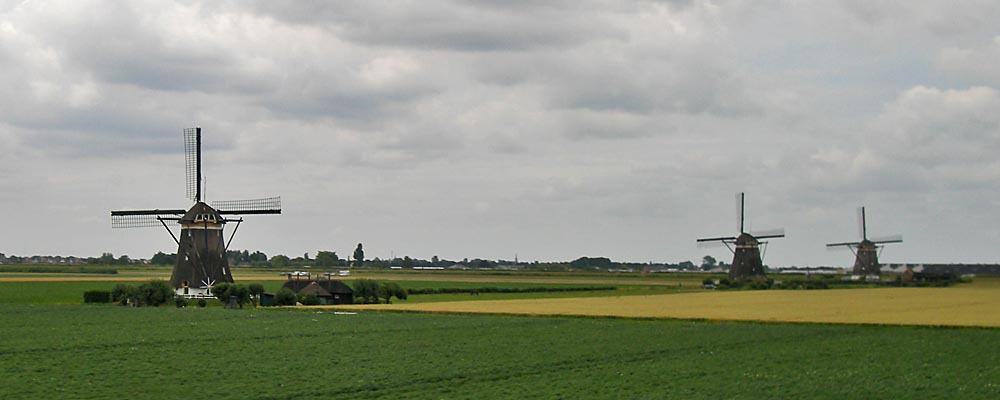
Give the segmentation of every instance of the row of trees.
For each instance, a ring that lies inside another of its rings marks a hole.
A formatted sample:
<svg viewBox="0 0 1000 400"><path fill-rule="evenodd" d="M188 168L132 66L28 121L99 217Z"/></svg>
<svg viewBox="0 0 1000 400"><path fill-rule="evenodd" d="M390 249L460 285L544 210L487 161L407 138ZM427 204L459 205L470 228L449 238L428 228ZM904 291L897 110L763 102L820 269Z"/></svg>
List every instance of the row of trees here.
<svg viewBox="0 0 1000 400"><path fill-rule="evenodd" d="M264 253L257 251L251 253L247 250L226 252L228 259L235 265L245 265L280 268L314 266L324 268L334 267L361 266L380 268L399 267L403 268L426 267L481 269L495 269L514 268L530 270L553 271L628 269L641 271L648 268L657 269L672 269L692 271L700 270L706 271L718 268L727 269L728 265L724 262L717 261L713 256L706 255L699 266L690 261L683 261L675 264L665 263L638 263L616 262L606 257L581 257L570 262L522 263L507 260L465 259L457 261L443 259L433 256L430 260L416 259L407 256L384 260L377 258L365 260L362 246L360 242L353 255L353 260L339 257L335 251L319 250L314 258L310 258L309 253L293 258L281 254L268 258ZM151 260L151 264L164 265L173 265L176 261L176 254L165 254L159 251Z"/></svg>
<svg viewBox="0 0 1000 400"><path fill-rule="evenodd" d="M381 298L386 304L390 304L392 296L405 301L408 297L408 292L397 284L393 282L381 282L369 279L359 279L354 282L353 286L355 302L360 298L361 302L365 304L380 303Z"/></svg>
<svg viewBox="0 0 1000 400"><path fill-rule="evenodd" d="M261 295L264 293L264 286L258 283L254 283L247 285L223 282L211 287L212 295L221 301L224 305L228 305L232 302L235 302L241 310L246 303L251 303L254 307L258 306Z"/></svg>
<svg viewBox="0 0 1000 400"><path fill-rule="evenodd" d="M434 256L429 260L418 259L407 256L384 260L377 258L366 260L363 247L360 242L350 258L342 258L334 251L321 250L317 252L315 258L311 258L309 252L294 258L281 254L270 257L261 251L237 250L227 251L227 258L233 266L245 265L259 267L288 268L312 266L323 268L358 266L377 268L389 268L396 267L405 268L430 267L468 269L515 269L547 271L624 270L651 271L672 269L693 271L700 270L706 271L718 268L727 269L728 265L709 255L704 256L699 266L690 261L683 261L675 264L665 263L638 263L616 262L606 257L582 257L569 262L536 262L527 263L505 260L470 259L466 258L459 261L448 260ZM96 257L83 259L73 258L90 264L105 265L125 265L139 262L126 255L116 257L111 253L103 253L101 257ZM148 262L155 265L176 265L177 256L175 253L156 252ZM11 256L0 260L12 263L24 263L27 258ZM36 256L29 260L44 258Z"/></svg>

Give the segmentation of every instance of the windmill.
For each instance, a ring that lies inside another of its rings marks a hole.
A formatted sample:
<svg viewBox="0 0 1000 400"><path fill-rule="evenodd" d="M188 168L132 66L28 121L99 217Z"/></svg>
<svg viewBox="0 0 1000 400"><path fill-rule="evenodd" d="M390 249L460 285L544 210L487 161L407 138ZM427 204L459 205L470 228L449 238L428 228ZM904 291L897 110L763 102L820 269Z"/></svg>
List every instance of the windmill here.
<svg viewBox="0 0 1000 400"><path fill-rule="evenodd" d="M234 282L226 256L226 251L243 219L226 217L256 214L281 214L280 197L246 200L214 201L211 206L203 202L202 177L201 128L188 128L183 131L184 137L187 195L195 204L188 209L119 210L111 212L112 228L130 228L163 226L178 245L177 260L172 272L170 282L178 295L189 297L211 297L211 286L221 282ZM226 223L236 223L227 242L222 229ZM179 238L168 225L167 221L176 221L180 226Z"/></svg>
<svg viewBox="0 0 1000 400"><path fill-rule="evenodd" d="M760 247L763 243L766 252L767 241L761 240L784 237L783 228L764 232L747 233L744 224L744 216L745 194L741 192L737 196L737 204L739 219L739 235L735 237L719 237L696 239L699 244L714 242L722 242L734 255L729 272L729 278L740 280L757 276L765 276Z"/></svg>
<svg viewBox="0 0 1000 400"><path fill-rule="evenodd" d="M852 250L855 254L856 258L852 273L853 275L868 276L872 275L876 276L880 275L880 265L878 261L878 254L885 243L901 243L903 238L899 235L869 240L867 236L866 218L864 206L858 209L858 222L861 241L857 242L847 242L826 244L828 248L843 246Z"/></svg>

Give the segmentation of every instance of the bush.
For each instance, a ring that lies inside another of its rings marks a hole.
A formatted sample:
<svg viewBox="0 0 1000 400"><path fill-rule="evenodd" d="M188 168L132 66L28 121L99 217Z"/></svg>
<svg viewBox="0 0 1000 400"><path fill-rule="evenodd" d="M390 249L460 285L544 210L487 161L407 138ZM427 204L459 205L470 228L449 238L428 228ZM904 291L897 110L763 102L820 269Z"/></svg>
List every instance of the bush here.
<svg viewBox="0 0 1000 400"><path fill-rule="evenodd" d="M291 289L285 288L280 289L275 296L275 304L280 306L295 305L298 299L296 294Z"/></svg>
<svg viewBox="0 0 1000 400"><path fill-rule="evenodd" d="M111 291L93 290L84 292L84 303L111 303Z"/></svg>
<svg viewBox="0 0 1000 400"><path fill-rule="evenodd" d="M177 308L182 308L186 307L188 304L188 300L182 297L176 297L175 299L175 303Z"/></svg>
<svg viewBox="0 0 1000 400"><path fill-rule="evenodd" d="M199 299L197 302L197 306L201 308L203 308L207 306L207 303L205 299Z"/></svg>
<svg viewBox="0 0 1000 400"><path fill-rule="evenodd" d="M317 305L321 304L319 299L316 295L312 294L305 294L307 295L303 295L300 299L300 302L304 305L310 306L313 305Z"/></svg>
<svg viewBox="0 0 1000 400"><path fill-rule="evenodd" d="M121 305L125 305L128 300L128 296L129 292L133 290L130 286L125 284L119 283L112 288L111 295L111 301L117 303Z"/></svg>
<svg viewBox="0 0 1000 400"><path fill-rule="evenodd" d="M175 291L166 281L160 280L153 280L138 287L140 305L155 306L159 306L167 303L175 297Z"/></svg>
<svg viewBox="0 0 1000 400"><path fill-rule="evenodd" d="M167 303L175 298L175 290L165 281L156 279L148 282L137 287L133 287L123 284L116 285L111 292L110 296L110 300L122 305L131 304L134 306L159 306Z"/></svg>
<svg viewBox="0 0 1000 400"><path fill-rule="evenodd" d="M229 296L233 294L233 285L224 282L213 285L210 290L212 295L221 301L223 305L228 305Z"/></svg>

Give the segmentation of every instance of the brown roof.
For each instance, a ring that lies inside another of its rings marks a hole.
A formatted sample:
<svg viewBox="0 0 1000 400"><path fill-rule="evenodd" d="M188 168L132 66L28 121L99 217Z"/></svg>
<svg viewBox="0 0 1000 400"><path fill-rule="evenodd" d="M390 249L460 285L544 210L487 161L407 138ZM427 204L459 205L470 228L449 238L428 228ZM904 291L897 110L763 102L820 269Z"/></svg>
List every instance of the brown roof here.
<svg viewBox="0 0 1000 400"><path fill-rule="evenodd" d="M330 296L333 294L353 294L353 290L347 285L341 281L337 280L330 280L292 279L286 281L282 287L287 288L297 293L300 293L307 288L314 285L326 292L325 296ZM313 291L317 289L309 289Z"/></svg>

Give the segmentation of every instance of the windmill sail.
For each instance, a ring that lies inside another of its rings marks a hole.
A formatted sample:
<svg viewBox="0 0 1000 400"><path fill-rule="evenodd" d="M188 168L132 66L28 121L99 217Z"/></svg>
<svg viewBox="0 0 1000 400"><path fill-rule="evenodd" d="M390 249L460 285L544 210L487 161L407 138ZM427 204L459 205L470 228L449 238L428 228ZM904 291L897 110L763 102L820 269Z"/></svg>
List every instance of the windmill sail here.
<svg viewBox="0 0 1000 400"><path fill-rule="evenodd" d="M727 236L696 239L699 246L709 243L724 243L733 253L733 261L729 273L730 279L744 279L766 275L761 258L760 243L761 238L779 238L784 237L784 229L779 229L751 234L746 232L745 219L745 194L741 192L736 195L739 236Z"/></svg>
<svg viewBox="0 0 1000 400"><path fill-rule="evenodd" d="M897 243L902 242L902 237L897 235L869 240L867 236L867 227L865 207L858 207L858 228L860 241L831 243L826 245L828 248L841 246L851 248L855 255L855 261L852 271L852 275L871 276L876 276L880 275L880 264L878 260L878 250L881 245L889 243Z"/></svg>
<svg viewBox="0 0 1000 400"><path fill-rule="evenodd" d="M201 201L202 194L201 189L201 127L197 128L184 128L185 167L186 177L186 196L196 203Z"/></svg>
<svg viewBox="0 0 1000 400"><path fill-rule="evenodd" d="M127 228L150 227L157 227L162 225L162 220L176 220L179 216L184 214L186 210L179 209L167 210L160 210L126 210L112 211L111 216L112 228Z"/></svg>
<svg viewBox="0 0 1000 400"><path fill-rule="evenodd" d="M243 222L242 218L228 220L222 215L257 214L281 214L280 197L246 200L222 201L214 203L214 207L203 202L202 180L201 128L188 128L183 130L185 158L186 197L195 203L190 209L121 210L111 212L112 226L116 228L127 228L153 226L164 226L178 244L177 261L172 272L170 281L178 294L187 297L211 297L211 287L217 283L234 281L225 255L229 243L224 240L223 229L227 222ZM180 234L176 236L165 221L170 221L180 225Z"/></svg>
<svg viewBox="0 0 1000 400"><path fill-rule="evenodd" d="M238 215L255 214L281 214L281 197L269 197L271 198L255 199L218 201L212 202L212 207L219 211L220 214Z"/></svg>

